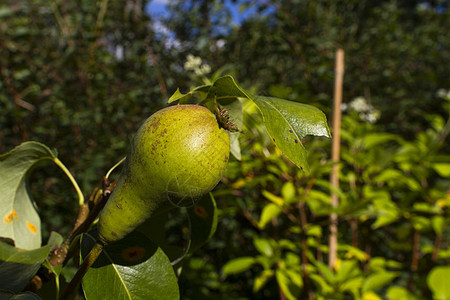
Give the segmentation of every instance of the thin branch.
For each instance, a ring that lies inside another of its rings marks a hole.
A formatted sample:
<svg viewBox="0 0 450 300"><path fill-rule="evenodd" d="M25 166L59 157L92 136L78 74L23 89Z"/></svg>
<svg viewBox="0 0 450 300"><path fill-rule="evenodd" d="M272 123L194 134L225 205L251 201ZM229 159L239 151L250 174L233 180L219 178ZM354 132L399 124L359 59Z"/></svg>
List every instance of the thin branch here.
<svg viewBox="0 0 450 300"><path fill-rule="evenodd" d="M52 252L48 260L52 267L65 265L74 253L75 252L69 252L70 246L75 239L81 234L87 231L91 226L106 203L111 193L115 186L116 182L111 184L105 177L102 182L103 187L102 191L95 189L91 196L88 203L83 204L80 208L74 227L63 244ZM54 275L49 269L44 279L48 281Z"/></svg>
<svg viewBox="0 0 450 300"><path fill-rule="evenodd" d="M333 115L333 130L332 153L332 159L334 163L330 178L330 182L333 187L338 188L339 184L339 165L338 163L340 159L340 134L341 112L342 92L344 69L344 52L342 49L338 49L336 53L335 85ZM337 250L338 220L338 215L334 212L330 214L330 222L329 253L329 267L334 268L337 257ZM333 208L337 208L339 203L338 195L334 191L331 195L331 203Z"/></svg>

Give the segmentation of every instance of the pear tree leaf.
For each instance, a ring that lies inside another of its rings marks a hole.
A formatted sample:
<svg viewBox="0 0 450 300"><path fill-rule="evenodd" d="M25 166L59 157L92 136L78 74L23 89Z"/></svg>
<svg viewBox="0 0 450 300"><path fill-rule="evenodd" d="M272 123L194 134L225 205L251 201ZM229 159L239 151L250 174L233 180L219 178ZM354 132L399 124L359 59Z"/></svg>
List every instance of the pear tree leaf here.
<svg viewBox="0 0 450 300"><path fill-rule="evenodd" d="M325 114L316 107L309 105L277 98L251 95L239 86L232 76L227 75L219 78L211 86L202 86L198 88L204 91L209 88L206 100L216 99L220 103L220 99L233 98L245 98L254 102L259 109L262 115L264 123L269 134L276 145L288 159L309 174L306 151L302 143L302 139L308 135L331 137ZM188 97L188 94L182 95L178 90L173 97L173 99L179 99L181 104L185 102L183 97Z"/></svg>
<svg viewBox="0 0 450 300"><path fill-rule="evenodd" d="M9 290L17 293L23 290L37 272L41 265L50 253L50 246L47 245L43 247L31 250L23 250L2 242L0 242L0 268L1 272L0 281L0 290Z"/></svg>
<svg viewBox="0 0 450 300"><path fill-rule="evenodd" d="M441 176L445 178L449 178L450 176L450 163L441 162L437 162L432 164L432 168Z"/></svg>
<svg viewBox="0 0 450 300"><path fill-rule="evenodd" d="M386 143L390 141L398 141L399 139L397 135L388 133L374 133L372 134L368 134L363 137L363 142L366 149L372 148L381 144Z"/></svg>
<svg viewBox="0 0 450 300"><path fill-rule="evenodd" d="M276 270L275 276L279 286L284 293L287 299L292 300L300 299L299 298L303 284L301 276L298 272L288 269L281 268Z"/></svg>
<svg viewBox="0 0 450 300"><path fill-rule="evenodd" d="M142 233L135 231L122 240L107 246L94 264L88 271L82 280L82 284L85 297L87 300L92 299L159 299L166 300L179 299L179 291L176 277L170 261L163 251L154 244ZM82 244L81 249L82 257L87 254L95 242L95 240L89 233L82 236Z"/></svg>
<svg viewBox="0 0 450 300"><path fill-rule="evenodd" d="M269 222L274 218L278 216L282 211L283 209L279 205L272 203L268 203L270 204L265 205L262 211L260 219L258 223L258 227L263 230Z"/></svg>
<svg viewBox="0 0 450 300"><path fill-rule="evenodd" d="M229 261L224 265L222 269L222 273L225 275L229 275L241 273L251 268L257 261L254 257L238 257L240 258L236 258Z"/></svg>
<svg viewBox="0 0 450 300"><path fill-rule="evenodd" d="M364 283L362 289L363 292L375 291L379 289L384 287L390 283L397 277L399 276L399 273L395 272L382 271L378 271L367 278Z"/></svg>
<svg viewBox="0 0 450 300"><path fill-rule="evenodd" d="M217 208L215 200L211 192L200 199L196 204L191 207L187 209L189 218L190 226L190 243L189 252L195 251L207 242L214 234L217 228L218 220Z"/></svg>
<svg viewBox="0 0 450 300"><path fill-rule="evenodd" d="M27 142L18 146L9 152L0 156L0 233L3 237L7 237L14 240L16 247L29 250L41 247L41 224L39 216L36 210L36 206L28 190L27 183L29 175L33 168L39 163L46 160L55 160L57 154L46 146L40 143L34 142Z"/></svg>
<svg viewBox="0 0 450 300"><path fill-rule="evenodd" d="M448 283L448 279L450 276L450 266L440 266L433 268L430 272L427 277L427 282L429 287L433 293L433 299L446 300L450 300L450 286Z"/></svg>
<svg viewBox="0 0 450 300"><path fill-rule="evenodd" d="M300 103L272 97L253 96L252 99L261 111L266 128L269 134L272 138L277 147L281 150L284 155L296 165L307 173L309 173L309 166L307 162L307 154L301 140L307 135L331 137L325 114L320 110L312 106Z"/></svg>
<svg viewBox="0 0 450 300"><path fill-rule="evenodd" d="M404 287L396 286L393 286L389 287L386 293L386 294L389 299L404 300L417 300L417 297L415 296L405 288Z"/></svg>
<svg viewBox="0 0 450 300"><path fill-rule="evenodd" d="M256 293L271 279L274 275L275 274L274 270L263 270L260 274L255 277L253 287L253 292Z"/></svg>
<svg viewBox="0 0 450 300"><path fill-rule="evenodd" d="M306 135L322 136L331 137L325 114L317 108L310 105L300 103L277 98L251 95L244 91L235 81L232 76L225 76L216 80L212 86L207 97L210 98L216 97L217 99L231 97L246 98L254 102L259 109L262 115L264 123L269 134L276 145L283 153L291 161L306 172L309 172L309 167L307 162L306 151L301 141Z"/></svg>
<svg viewBox="0 0 450 300"><path fill-rule="evenodd" d="M178 101L179 104L187 104L193 96L198 96L201 100L204 96L209 90L210 89L210 85L203 85L193 89L189 92L185 94L182 94L178 88L175 93L169 98L168 103L172 103L173 102Z"/></svg>
<svg viewBox="0 0 450 300"><path fill-rule="evenodd" d="M269 240L265 238L262 238L256 237L253 239L253 243L257 251L263 255L268 257L272 257L274 254L274 250Z"/></svg>
<svg viewBox="0 0 450 300"><path fill-rule="evenodd" d="M40 300L43 299L36 294L28 291L27 292L15 294L11 292L7 291L0 291L0 299L5 300L7 299L12 300Z"/></svg>

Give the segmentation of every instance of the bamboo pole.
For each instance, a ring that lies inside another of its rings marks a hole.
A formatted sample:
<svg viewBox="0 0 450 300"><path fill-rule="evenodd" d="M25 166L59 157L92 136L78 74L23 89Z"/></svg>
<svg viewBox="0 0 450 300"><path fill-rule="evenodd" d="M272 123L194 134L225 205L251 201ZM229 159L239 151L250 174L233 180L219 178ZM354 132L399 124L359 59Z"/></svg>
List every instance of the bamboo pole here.
<svg viewBox="0 0 450 300"><path fill-rule="evenodd" d="M331 195L331 203L333 208L337 207L339 203L339 198L335 191L339 186L339 165L338 165L340 158L340 137L341 115L342 92L344 71L344 50L339 48L336 52L335 67L335 76L333 116L333 124L332 157L333 165L330 177L330 183L333 188ZM329 231L330 229L329 246L329 267L334 269L337 260L338 230L338 215L333 211L330 215L330 224Z"/></svg>

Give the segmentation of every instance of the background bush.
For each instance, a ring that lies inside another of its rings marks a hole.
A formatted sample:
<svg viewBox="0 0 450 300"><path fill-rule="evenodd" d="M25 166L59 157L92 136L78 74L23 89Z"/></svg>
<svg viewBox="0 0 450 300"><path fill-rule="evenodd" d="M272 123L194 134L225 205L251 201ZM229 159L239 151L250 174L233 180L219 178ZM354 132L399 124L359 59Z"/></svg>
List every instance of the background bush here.
<svg viewBox="0 0 450 300"><path fill-rule="evenodd" d="M310 298L345 297L396 296L430 298L433 292L425 279L432 268L449 263L449 120L450 41L448 1L242 1L234 3L250 16L236 24L229 1L170 1L168 14L155 18L146 11L149 1L16 1L2 0L0 11L0 152L5 153L23 141L36 140L58 149L60 159L72 170L87 197L109 168L125 155L130 139L142 120L164 104L177 87L186 92L192 86L204 83L222 74L233 74L241 85L260 94L275 96L315 105L331 115L335 49L345 49L344 117L343 122L339 218L339 265L334 273L327 273L328 216L331 211L329 196L330 141L320 138L306 139L312 175L306 178L274 148L261 124L256 109L247 103L244 131L241 137L242 161L233 160L221 185L215 190L222 216L220 226L212 241L195 256L187 259L180 280L183 297L187 299L235 298L260 299L300 295ZM67 230L74 218L75 204L70 184L52 166L35 171L32 188L45 223L45 232ZM280 290L285 274L293 278L298 274L302 281ZM259 257L257 261L242 265L233 260L240 257Z"/></svg>

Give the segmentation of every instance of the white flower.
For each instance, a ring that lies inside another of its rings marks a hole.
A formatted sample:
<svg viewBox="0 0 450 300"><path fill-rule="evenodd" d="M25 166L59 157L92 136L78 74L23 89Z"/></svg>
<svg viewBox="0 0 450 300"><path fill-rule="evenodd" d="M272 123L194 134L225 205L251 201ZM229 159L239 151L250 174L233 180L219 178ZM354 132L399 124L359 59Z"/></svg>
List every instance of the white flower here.
<svg viewBox="0 0 450 300"><path fill-rule="evenodd" d="M370 123L375 123L379 118L381 114L379 110L375 109L371 104L370 105L364 97L358 97L354 99L353 99L348 106L349 107L341 105L341 110L345 110L349 108L357 112L361 120L366 121Z"/></svg>
<svg viewBox="0 0 450 300"><path fill-rule="evenodd" d="M184 68L187 70L194 70L198 68L202 63L202 59L191 54L190 53L187 57L187 59L184 65Z"/></svg>
<svg viewBox="0 0 450 300"><path fill-rule="evenodd" d="M368 122L373 124L374 123L379 119L380 115L379 111L375 110L374 110L370 112L365 115L365 120L368 121Z"/></svg>
<svg viewBox="0 0 450 300"><path fill-rule="evenodd" d="M366 99L363 97L356 97L350 104L350 108L357 112L366 112L372 109L372 107L371 105L367 103Z"/></svg>
<svg viewBox="0 0 450 300"><path fill-rule="evenodd" d="M450 90L446 90L441 88L441 89L438 90L436 94L437 94L438 97L445 99L450 100Z"/></svg>
<svg viewBox="0 0 450 300"><path fill-rule="evenodd" d="M188 71L192 71L196 76L203 76L211 72L211 68L209 64L203 63L202 59L191 54L189 54L186 61L184 65L184 69Z"/></svg>

